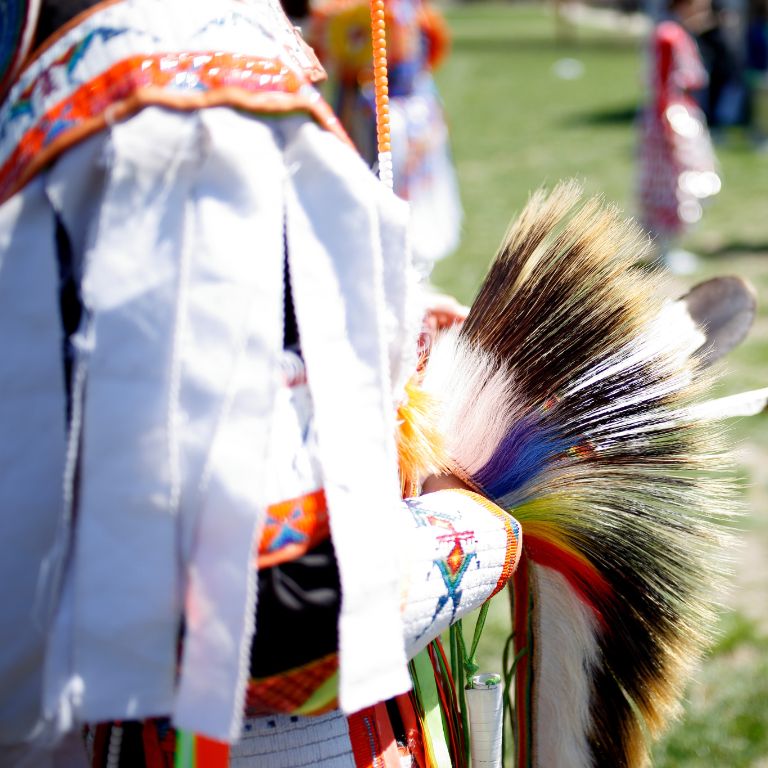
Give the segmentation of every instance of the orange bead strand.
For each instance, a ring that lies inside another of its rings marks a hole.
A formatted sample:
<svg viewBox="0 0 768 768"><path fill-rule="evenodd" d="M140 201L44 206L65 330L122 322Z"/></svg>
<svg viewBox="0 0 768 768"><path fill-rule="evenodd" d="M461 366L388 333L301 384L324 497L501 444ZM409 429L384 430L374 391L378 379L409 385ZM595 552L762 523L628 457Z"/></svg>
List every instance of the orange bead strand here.
<svg viewBox="0 0 768 768"><path fill-rule="evenodd" d="M377 146L379 165L379 175L382 181L391 189L393 185L393 178L389 113L388 81L386 39L386 23L385 0L370 0L373 61L377 139Z"/></svg>

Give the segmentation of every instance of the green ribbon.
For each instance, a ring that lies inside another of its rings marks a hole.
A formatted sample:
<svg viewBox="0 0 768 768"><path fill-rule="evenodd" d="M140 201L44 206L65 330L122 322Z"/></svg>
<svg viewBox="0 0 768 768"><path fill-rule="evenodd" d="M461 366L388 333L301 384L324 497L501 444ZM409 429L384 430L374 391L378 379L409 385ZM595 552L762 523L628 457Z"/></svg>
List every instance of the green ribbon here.
<svg viewBox="0 0 768 768"><path fill-rule="evenodd" d="M425 746L436 768L452 768L450 755L433 666L426 648L414 657L411 663L412 676L416 695L421 705L424 721L424 732Z"/></svg>
<svg viewBox="0 0 768 768"><path fill-rule="evenodd" d="M196 768L195 749L195 734L189 731L177 730L176 735L176 746L174 764L175 768Z"/></svg>
<svg viewBox="0 0 768 768"><path fill-rule="evenodd" d="M294 710L292 714L301 715L310 715L321 708L325 708L335 700L338 694L338 671L336 671L318 687L305 702Z"/></svg>

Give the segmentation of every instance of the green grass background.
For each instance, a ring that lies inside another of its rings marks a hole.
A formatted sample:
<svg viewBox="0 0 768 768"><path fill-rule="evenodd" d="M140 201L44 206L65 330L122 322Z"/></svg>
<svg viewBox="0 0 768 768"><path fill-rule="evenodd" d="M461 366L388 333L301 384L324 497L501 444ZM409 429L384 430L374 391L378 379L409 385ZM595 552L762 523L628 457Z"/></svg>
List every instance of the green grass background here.
<svg viewBox="0 0 768 768"><path fill-rule="evenodd" d="M434 283L469 303L512 216L522 208L531 190L572 176L580 180L589 193L599 193L634 215L635 113L644 96L643 37L629 32L624 22L608 29L587 23L558 27L550 6L473 2L443 8L453 34L453 49L436 76L447 114L465 213L461 248L435 268ZM743 420L732 425L747 514L740 523L742 547L734 553L733 586L726 599L716 643L696 674L686 696L685 714L653 752L657 768L768 768L768 415ZM717 148L724 182L723 190L706 212L703 221L681 244L701 255L699 269L691 276L671 279L661 290L678 295L699 280L718 274L738 274L751 280L758 294L759 313L749 339L726 359L717 391L727 393L768 385L768 153L757 153L744 133L734 129ZM483 639L480 659L486 669L498 667L498 654L508 631L504 595L497 597ZM556 77L552 65L565 58L577 59L583 67L583 76L569 81Z"/></svg>

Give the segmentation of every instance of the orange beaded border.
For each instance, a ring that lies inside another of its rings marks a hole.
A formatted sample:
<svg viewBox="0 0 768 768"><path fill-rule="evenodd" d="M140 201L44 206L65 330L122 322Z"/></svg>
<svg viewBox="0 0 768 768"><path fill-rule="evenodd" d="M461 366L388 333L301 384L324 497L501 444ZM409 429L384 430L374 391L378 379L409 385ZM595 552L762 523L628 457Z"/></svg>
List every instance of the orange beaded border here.
<svg viewBox="0 0 768 768"><path fill-rule="evenodd" d="M379 166L379 177L389 188L393 189L393 178L388 87L385 0L370 0L373 62L376 117L377 143Z"/></svg>

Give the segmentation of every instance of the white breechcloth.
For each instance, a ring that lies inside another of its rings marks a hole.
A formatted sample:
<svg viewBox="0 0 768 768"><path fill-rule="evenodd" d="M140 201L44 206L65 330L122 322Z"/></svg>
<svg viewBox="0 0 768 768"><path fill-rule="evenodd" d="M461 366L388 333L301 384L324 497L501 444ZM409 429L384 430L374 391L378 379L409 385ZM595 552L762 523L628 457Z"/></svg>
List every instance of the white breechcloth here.
<svg viewBox="0 0 768 768"><path fill-rule="evenodd" d="M0 431L2 527L0 577L16 589L2 600L0 658L3 740L38 733L39 672L45 654L45 709L59 733L77 722L137 718L171 712L178 726L222 739L236 738L240 729L256 595L250 559L267 499L263 474L283 332L283 264L287 251L297 316L314 404L322 470L344 594L340 624L340 702L350 712L408 689L398 591L398 530L385 516L398 502L392 395L408 368L405 205L386 191L349 147L305 117L261 118L218 107L185 114L152 107L72 148L0 208L0 335L4 342ZM75 341L71 430L66 441L55 237L57 219L69 235L85 313ZM179 677L175 680L177 643L182 609L187 632ZM13 684L19 694L11 702L4 692Z"/></svg>

